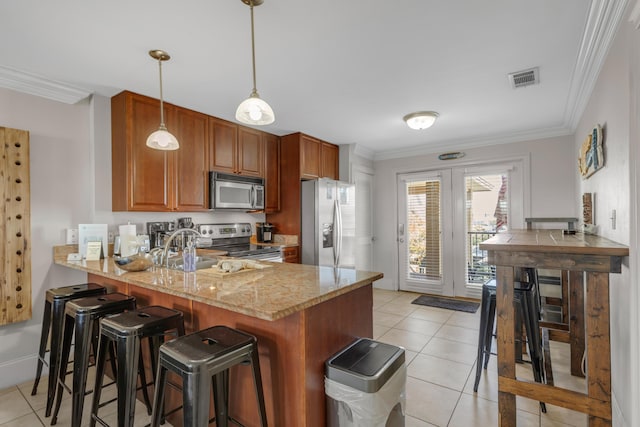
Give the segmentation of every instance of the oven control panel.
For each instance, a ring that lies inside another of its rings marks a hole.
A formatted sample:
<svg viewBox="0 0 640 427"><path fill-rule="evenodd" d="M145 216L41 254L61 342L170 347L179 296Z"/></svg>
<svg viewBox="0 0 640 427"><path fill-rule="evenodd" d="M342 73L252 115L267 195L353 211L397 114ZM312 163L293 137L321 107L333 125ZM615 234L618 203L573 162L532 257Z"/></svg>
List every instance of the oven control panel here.
<svg viewBox="0 0 640 427"><path fill-rule="evenodd" d="M227 223L223 224L202 224L198 225L198 230L202 235L204 237L214 239L244 237L250 237L252 233L252 229L250 223Z"/></svg>

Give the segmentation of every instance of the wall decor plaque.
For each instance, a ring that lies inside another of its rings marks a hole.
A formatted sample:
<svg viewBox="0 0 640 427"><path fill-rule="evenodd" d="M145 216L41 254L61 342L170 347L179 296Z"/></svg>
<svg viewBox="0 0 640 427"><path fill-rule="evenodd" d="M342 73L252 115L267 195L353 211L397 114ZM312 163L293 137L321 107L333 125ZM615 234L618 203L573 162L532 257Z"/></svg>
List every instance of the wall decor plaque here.
<svg viewBox="0 0 640 427"><path fill-rule="evenodd" d="M582 177L584 179L588 178L604 166L603 137L603 132L601 127L598 123L592 130L585 140L580 148L579 159L579 170Z"/></svg>

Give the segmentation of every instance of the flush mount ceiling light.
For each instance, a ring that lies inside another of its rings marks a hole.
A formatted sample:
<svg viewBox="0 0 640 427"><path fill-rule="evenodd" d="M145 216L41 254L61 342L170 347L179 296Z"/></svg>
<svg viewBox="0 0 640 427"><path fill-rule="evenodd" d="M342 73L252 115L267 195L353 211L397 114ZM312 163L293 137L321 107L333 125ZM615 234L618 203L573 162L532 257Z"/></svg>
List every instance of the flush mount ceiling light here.
<svg viewBox="0 0 640 427"><path fill-rule="evenodd" d="M163 94L162 87L162 62L170 59L169 54L161 50L152 50L148 52L151 57L158 60L159 69L160 91L160 127L147 138L146 145L151 148L159 150L175 150L179 148L179 143L175 136L168 132L164 122Z"/></svg>
<svg viewBox="0 0 640 427"><path fill-rule="evenodd" d="M250 7L251 15L251 31L252 53L253 79L253 89L249 97L240 104L236 111L236 119L243 123L251 125L267 125L273 123L275 119L274 113L271 107L263 100L259 96L256 87L255 45L254 34L254 17L253 8L262 4L264 0L240 0Z"/></svg>
<svg viewBox="0 0 640 427"><path fill-rule="evenodd" d="M426 129L432 126L435 122L439 115L438 113L431 111L422 111L408 114L402 118L411 129L419 130Z"/></svg>

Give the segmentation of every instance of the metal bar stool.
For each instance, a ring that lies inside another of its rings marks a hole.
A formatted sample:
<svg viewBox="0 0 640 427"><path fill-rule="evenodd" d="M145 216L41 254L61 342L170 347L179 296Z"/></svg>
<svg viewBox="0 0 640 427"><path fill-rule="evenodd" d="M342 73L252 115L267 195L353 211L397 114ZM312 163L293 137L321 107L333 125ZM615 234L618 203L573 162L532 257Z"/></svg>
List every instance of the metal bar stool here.
<svg viewBox="0 0 640 427"><path fill-rule="evenodd" d="M45 416L50 416L53 405L56 387L56 379L58 375L58 364L62 330L63 326L65 305L68 301L79 298L104 294L108 291L103 286L93 283L86 283L70 286L60 287L47 290L45 302L36 374L31 395L36 395L43 368L43 364L46 364L45 357L49 335L51 332L50 352L48 365L49 369L49 373Z"/></svg>
<svg viewBox="0 0 640 427"><path fill-rule="evenodd" d="M90 347L97 338L96 333L98 320L110 314L120 313L126 310L134 310L136 306L136 298L120 293L111 293L106 295L82 298L66 303L63 333L63 342L60 354L60 366L64 366L68 363L72 337L75 329L74 363L72 393L72 427L80 427L86 389L86 383L89 360ZM52 418L51 425L56 425L64 388L65 388L66 369L59 369L56 403Z"/></svg>
<svg viewBox="0 0 640 427"><path fill-rule="evenodd" d="M544 364L539 322L540 318L540 303L534 269L527 269L528 281L515 282L514 286L517 309L525 328L530 359L535 381L539 383L545 383ZM491 346L493 334L493 328L496 309L496 282L494 278L484 283L482 289L481 314L476 365L476 375L474 385L474 392L477 392L482 370L487 368L491 352ZM540 401L541 410L546 413L546 405Z"/></svg>
<svg viewBox="0 0 640 427"><path fill-rule="evenodd" d="M152 370L156 372L159 348L164 336L170 334L180 336L184 335L184 322L182 312L160 306L149 306L143 308L103 318L100 323L100 340L98 352L96 359L96 377L92 407L90 426L94 427L97 421L103 425L108 426L98 415L99 408L110 402L100 403L101 390L103 381L107 350L115 342L117 350L117 373L116 377L118 416L118 427L129 427L134 425L136 393L137 388L136 383L138 370L145 372L141 362L141 339L148 337ZM151 383L147 384L146 379L142 379L142 389L148 401L147 388ZM151 416L150 405L148 411Z"/></svg>
<svg viewBox="0 0 640 427"><path fill-rule="evenodd" d="M267 427L266 415L256 337L225 326L215 326L165 343L160 348L151 426L157 427L163 417L164 392L167 379L167 371L175 372L183 378L183 426L202 427L209 425L209 399L204 397L210 395L209 389L212 385L215 405L215 419L217 427L227 427L229 420L240 425L238 421L230 417L228 411L228 368L238 364L251 364L260 418L262 427Z"/></svg>

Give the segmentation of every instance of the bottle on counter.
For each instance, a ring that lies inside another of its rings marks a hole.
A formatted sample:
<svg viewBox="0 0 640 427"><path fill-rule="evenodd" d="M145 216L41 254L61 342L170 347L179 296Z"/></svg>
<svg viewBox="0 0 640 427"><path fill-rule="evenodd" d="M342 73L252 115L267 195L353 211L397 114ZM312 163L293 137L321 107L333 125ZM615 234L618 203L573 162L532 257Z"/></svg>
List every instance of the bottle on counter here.
<svg viewBox="0 0 640 427"><path fill-rule="evenodd" d="M196 270L196 253L193 241L190 237L187 243L183 250L183 272L192 272Z"/></svg>

